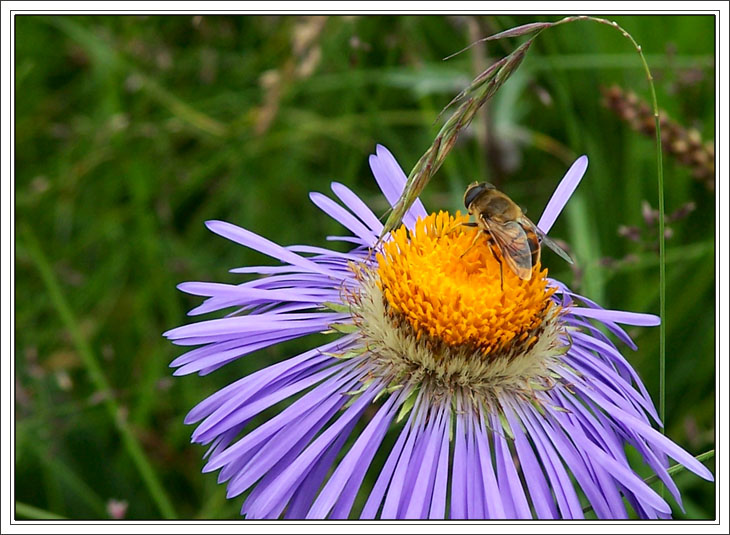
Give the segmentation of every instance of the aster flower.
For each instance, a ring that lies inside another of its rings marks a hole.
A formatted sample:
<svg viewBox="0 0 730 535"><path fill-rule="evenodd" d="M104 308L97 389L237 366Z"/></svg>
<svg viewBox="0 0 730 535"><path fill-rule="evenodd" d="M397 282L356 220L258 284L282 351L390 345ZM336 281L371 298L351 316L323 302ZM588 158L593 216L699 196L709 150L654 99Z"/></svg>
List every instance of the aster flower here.
<svg viewBox="0 0 730 535"><path fill-rule="evenodd" d="M248 518L363 518L467 519L582 518L588 504L599 518L628 518L630 508L639 518L669 518L671 507L631 468L624 449L634 448L681 506L679 491L667 471L669 456L706 480L713 477L704 466L652 426L662 425L642 381L601 327L630 347L637 348L619 324L657 326L656 316L604 309L550 277L538 263L528 281L505 269L502 291L498 264L484 239L471 246L476 229L463 225L468 215L428 214L419 200L406 213L402 226L378 244L383 225L359 197L341 183L331 187L340 204L320 193L311 193L311 201L353 233L341 239L355 244L348 254L313 246L282 247L249 231L219 220L206 223L212 232L278 260L282 265L236 268L232 272L263 276L238 285L196 282L180 284L181 291L208 298L189 314L196 315L233 308L229 315L172 329L165 335L177 345L199 346L174 360L175 374L206 374L265 347L313 333L332 332L335 340L242 378L210 396L190 411L185 423L198 423L191 440L209 446L204 472L217 471L230 499L247 492L240 512ZM376 180L391 206L398 200L407 179L391 153L380 145L369 161ZM537 226L546 234L584 175L588 160L584 155L573 164L551 198ZM257 427L252 424L260 414L286 400L290 403ZM388 451L385 438L392 429L395 441ZM376 483L364 484L368 472Z"/></svg>

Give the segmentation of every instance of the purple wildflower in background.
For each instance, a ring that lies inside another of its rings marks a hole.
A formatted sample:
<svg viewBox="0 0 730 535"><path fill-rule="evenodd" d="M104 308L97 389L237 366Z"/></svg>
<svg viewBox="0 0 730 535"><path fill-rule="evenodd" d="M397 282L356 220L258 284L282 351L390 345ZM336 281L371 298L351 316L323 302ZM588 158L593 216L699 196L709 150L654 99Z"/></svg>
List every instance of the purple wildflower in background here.
<svg viewBox="0 0 730 535"><path fill-rule="evenodd" d="M630 509L641 519L669 518L672 511L663 498L638 476L627 460L626 445L636 450L681 506L679 492L667 471L669 456L706 480L713 475L693 457L652 427L660 422L653 404L639 377L599 325L635 350L635 345L618 324L657 326L656 316L605 309L553 279L538 264L527 281L504 269L503 281L486 239L476 240L464 214L428 214L418 200L405 216L404 225L378 244L382 223L356 194L340 183L331 187L339 203L319 193L310 194L313 202L352 233L353 249L347 254L309 245L282 247L249 231L219 220L206 223L213 232L276 259L281 265L237 268L233 272L263 276L238 285L197 282L180 284L181 291L208 298L191 316L234 308L228 316L171 329L165 335L177 345L199 346L172 361L176 375L205 374L265 347L313 333L330 332L338 336L326 344L242 378L210 396L189 412L185 423L198 423L191 440L209 446L204 472L217 471L230 499L248 491L240 512L248 518L477 519L582 518L588 504L599 518L627 519ZM379 145L369 162L376 180L391 206L398 200L407 178L388 150ZM537 224L547 233L587 170L586 156L572 164ZM262 412L286 400L294 400L262 424L250 425ZM385 436L393 429L393 447Z"/></svg>

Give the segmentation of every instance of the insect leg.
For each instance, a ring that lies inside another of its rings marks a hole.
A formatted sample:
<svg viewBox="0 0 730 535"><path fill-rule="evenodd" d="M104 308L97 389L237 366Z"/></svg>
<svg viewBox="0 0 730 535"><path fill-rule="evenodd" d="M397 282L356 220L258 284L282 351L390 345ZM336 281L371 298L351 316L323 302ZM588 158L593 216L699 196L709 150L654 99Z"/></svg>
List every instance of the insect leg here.
<svg viewBox="0 0 730 535"><path fill-rule="evenodd" d="M473 240L469 247L460 255L460 258L462 258L476 245L477 241L482 233L480 232L476 232Z"/></svg>
<svg viewBox="0 0 730 535"><path fill-rule="evenodd" d="M489 241L489 249L493 256L497 261L499 265L500 271L500 285L501 291L505 290L503 289L503 266L502 261L499 254L495 249L496 245L493 239L490 234Z"/></svg>
<svg viewBox="0 0 730 535"><path fill-rule="evenodd" d="M457 223L447 230L447 231L443 234L448 235L455 230L461 226L474 227L478 227L477 223L473 222L464 222L462 223Z"/></svg>
<svg viewBox="0 0 730 535"><path fill-rule="evenodd" d="M498 261L500 269L500 288L502 292L504 291L503 284L503 267L501 259L497 258Z"/></svg>

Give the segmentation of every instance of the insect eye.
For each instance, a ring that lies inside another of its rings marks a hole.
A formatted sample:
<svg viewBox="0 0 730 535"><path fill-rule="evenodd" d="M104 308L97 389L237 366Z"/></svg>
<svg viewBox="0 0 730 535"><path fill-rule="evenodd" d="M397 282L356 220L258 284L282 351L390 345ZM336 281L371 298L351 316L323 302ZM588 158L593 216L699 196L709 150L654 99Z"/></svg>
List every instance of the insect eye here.
<svg viewBox="0 0 730 535"><path fill-rule="evenodd" d="M485 190L494 189L494 186L485 182L481 182L483 183L474 184L468 187L465 193L464 198L464 203L466 208L468 209L470 205L474 202L476 198L480 196Z"/></svg>
<svg viewBox="0 0 730 535"><path fill-rule="evenodd" d="M474 201L484 190L484 183L480 184L474 184L473 186L469 186L466 191L464 195L464 205L468 209L470 204L474 202Z"/></svg>

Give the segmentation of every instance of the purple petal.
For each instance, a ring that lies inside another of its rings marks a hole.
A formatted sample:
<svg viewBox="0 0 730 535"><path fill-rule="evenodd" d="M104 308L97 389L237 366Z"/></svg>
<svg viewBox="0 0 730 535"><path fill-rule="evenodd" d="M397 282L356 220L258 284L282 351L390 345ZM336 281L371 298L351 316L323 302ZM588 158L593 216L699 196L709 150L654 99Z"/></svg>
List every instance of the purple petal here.
<svg viewBox="0 0 730 535"><path fill-rule="evenodd" d="M688 469L704 479L711 481L715 480L712 473L700 462L668 438L651 427L651 426L616 406L604 398L604 402L599 405L614 418L625 426L629 426L644 439L658 449L673 458Z"/></svg>
<svg viewBox="0 0 730 535"><path fill-rule="evenodd" d="M659 418L651 401L644 398L611 368L601 363L598 359L592 358L592 355L578 347L572 347L570 354L565 360L584 374L591 376L593 382L600 381L613 388L617 393L621 394L630 401L634 402L645 410L654 417L658 424L660 422ZM582 359L573 358L573 355L582 355Z"/></svg>
<svg viewBox="0 0 730 535"><path fill-rule="evenodd" d="M274 418L275 422L267 423L240 439L238 443L230 448L236 452L236 455L230 456L228 462L223 466L218 478L219 483L226 481L240 472L253 456L257 455L258 451L265 448L266 441L271 441L281 428L294 425L299 425L301 418L286 419L286 415L280 415ZM299 376L291 376L273 382L268 385L264 385L259 392L250 397L249 402L258 400L270 390L280 388L284 385L293 383ZM223 455L227 453L229 440L225 447L219 447L210 455L208 464L203 468L203 472L209 472L214 470L212 464ZM331 390L328 390L320 406L332 401L334 403L338 402L337 396L331 397ZM238 429L251 420L246 420L239 424L230 429ZM344 390L355 384L356 378L352 383L343 385ZM249 448L241 448L242 444L248 442ZM263 444L258 448L252 447L259 443ZM299 414L306 414L306 411L300 411ZM296 436L303 435L300 431ZM216 432L222 432L219 427Z"/></svg>
<svg viewBox="0 0 730 535"><path fill-rule="evenodd" d="M461 403L459 402L455 416L456 420L456 428L454 436L454 456L452 466L451 495L451 511L450 518L453 520L467 519L467 464L465 417L460 411Z"/></svg>
<svg viewBox="0 0 730 535"><path fill-rule="evenodd" d="M408 420L401 432L388 457L372 489L360 516L361 519L374 519L382 502L386 490L389 484L397 462L410 433L415 415L415 411L412 410Z"/></svg>
<svg viewBox="0 0 730 535"><path fill-rule="evenodd" d="M208 320L175 328L163 333L167 338L174 340L183 338L224 336L235 335L240 336L247 333L264 332L271 330L277 330L307 328L311 328L311 332L327 330L331 324L349 318L348 314L316 312L312 313L270 314L258 314L236 317Z"/></svg>
<svg viewBox="0 0 730 535"><path fill-rule="evenodd" d="M570 307L570 314L573 314L602 321L607 321L638 326L656 326L661 322L659 317L651 314L647 314L631 312L612 310L577 307Z"/></svg>
<svg viewBox="0 0 730 535"><path fill-rule="evenodd" d="M293 253L285 248L277 244L250 231L226 222L213 220L206 222L206 226L213 232L233 241L286 263L299 267L311 272L320 273L333 278L333 280L340 280L341 277L329 270L325 269L313 262Z"/></svg>
<svg viewBox="0 0 730 535"><path fill-rule="evenodd" d="M338 296L338 290L331 287L326 289L318 288L296 288L264 289L217 283L191 282L178 285L180 290L189 294L201 296L222 298L223 305L217 308L225 308L230 306L247 304L252 301L299 302L318 304Z"/></svg>
<svg viewBox="0 0 730 535"><path fill-rule="evenodd" d="M241 512L249 518L276 519L280 517L287 504L303 485L307 485L307 481L312 472L319 469L322 463L333 462L358 421L353 419L345 425L335 439L325 446L325 451L310 463L305 465L296 479L290 486L279 487L280 476L288 470L295 458L301 458L301 450L293 451L284 458L270 471L266 475L250 494L244 503ZM331 466L327 464L327 469Z"/></svg>
<svg viewBox="0 0 730 535"><path fill-rule="evenodd" d="M407 472L412 456L414 446L422 431L422 426L426 411L424 407L420 407L412 409L418 413L417 414L413 427L401 454L391 480L380 517L382 519L392 519L399 518L398 511L401 505L403 492L413 490L404 486Z"/></svg>
<svg viewBox="0 0 730 535"><path fill-rule="evenodd" d="M628 467L628 463L624 454L616 456L614 451L610 448L601 447L607 443L602 436L611 433L610 429L606 429L596 437L591 432L587 434L583 431L587 422L569 409L557 396L553 396L554 406L549 406L544 410L549 411L554 420L562 423L564 429L578 429L568 433L572 436L580 431L579 439L573 438L574 443L581 439L594 440L605 453L621 464ZM618 489L618 486L606 471L602 465L594 462L590 454L583 449L579 447L578 452L597 485L603 493L610 511L611 519L628 519L628 513Z"/></svg>
<svg viewBox="0 0 730 535"><path fill-rule="evenodd" d="M596 486L589 473L584 461L579 454L562 427L554 428L533 406L524 406L524 413L532 423L533 427L540 426L560 454L588 499L597 515L601 518L610 518L610 510L600 489Z"/></svg>
<svg viewBox="0 0 730 535"><path fill-rule="evenodd" d="M347 335L337 340L305 352L299 355L257 371L225 387L201 402L189 412L185 420L186 424L194 423L211 414L226 401L240 393L247 383L254 383L266 387L271 378L285 378L292 374L307 371L324 360L332 358L322 354L330 351L335 352L348 348L355 339L355 335Z"/></svg>
<svg viewBox="0 0 730 535"><path fill-rule="evenodd" d="M342 460L306 515L306 519L313 519L326 518L331 509L335 506L347 483L352 479L360 483L378 447L382 441L395 413L403 399L403 393L390 396L360 435L348 453Z"/></svg>
<svg viewBox="0 0 730 535"><path fill-rule="evenodd" d="M307 270L305 270L296 266L288 265L280 265L276 266L247 266L235 268L229 270L230 273L245 274L260 274L264 275L279 274L312 274Z"/></svg>
<svg viewBox="0 0 730 535"><path fill-rule="evenodd" d="M244 467L257 452L256 450L251 450L241 454L241 455L223 467L219 473L217 480L218 484L223 484L240 472L241 468ZM213 471L203 467L203 473L207 473Z"/></svg>
<svg viewBox="0 0 730 535"><path fill-rule="evenodd" d="M387 200L393 206L396 204L400 197L407 181L406 176L391 153L383 145L376 145L376 155L371 155L369 160L371 169L376 180ZM420 200L416 199L403 218L403 222L409 228L414 228L418 217L425 217L427 213Z"/></svg>
<svg viewBox="0 0 730 535"><path fill-rule="evenodd" d="M484 519L488 517L485 509L486 499L484 492L484 480L480 470L476 469L467 470L467 515L469 519ZM475 467L479 466L478 447L476 444L476 425L475 421L477 417L472 410L469 415L467 423L467 437L466 441L467 449L467 464L471 467Z"/></svg>
<svg viewBox="0 0 730 535"><path fill-rule="evenodd" d="M227 491L227 497L231 498L242 493L268 472L277 464L288 457L292 461L347 401L343 396L337 394L332 396L326 401L315 407L308 413L301 418L293 421L292 424L280 430L259 447L256 453L230 482Z"/></svg>
<svg viewBox="0 0 730 535"><path fill-rule="evenodd" d="M227 342L208 344L186 352L174 359L169 366L175 368L194 361L200 358L220 352L232 350L248 345L246 340L235 339Z"/></svg>
<svg viewBox="0 0 730 535"><path fill-rule="evenodd" d="M487 497L486 501L487 517L491 519L502 519L507 518L496 478L492 461L492 456L489 445L489 440L485 428L485 417L479 416L479 425L476 431L476 436L477 456L479 463L478 469L480 469L484 495Z"/></svg>
<svg viewBox="0 0 730 535"><path fill-rule="evenodd" d="M630 442L640 451L644 460L652 469L670 492L682 511L684 512L680 491L672 479L662 461L655 453L643 440L637 440L636 438ZM638 435L634 434L635 438Z"/></svg>
<svg viewBox="0 0 730 535"><path fill-rule="evenodd" d="M541 231L547 234L580 182L587 168L588 162L587 156L583 155L574 162L557 187L545 208L537 226Z"/></svg>
<svg viewBox="0 0 730 535"><path fill-rule="evenodd" d="M626 374L632 378L645 400L651 403L651 398L643 383L634 369L615 347L611 344L606 343L589 336L582 333L572 333L572 337L575 345L582 345L591 350L595 351L603 357L608 357L616 366L621 368ZM651 414L658 420L655 409Z"/></svg>
<svg viewBox="0 0 730 535"><path fill-rule="evenodd" d="M237 398L231 399L200 424L193 435L194 439L199 439L207 433L219 431L238 424L255 416L279 402L312 386L333 375L338 379L347 376L343 373L344 367L340 366L332 366L292 383L283 383L280 388L273 388L270 383L265 391L260 390L265 394L254 399L246 399L244 403ZM227 454L223 453L217 460L225 458Z"/></svg>
<svg viewBox="0 0 730 535"><path fill-rule="evenodd" d="M408 506L415 494L420 493L423 489L416 488L416 481L420 469L424 463L424 457L426 453L428 441L432 434L431 431L433 427L435 415L433 407L429 406L424 412L424 422L416 437L414 447L406 468L402 486L402 490L398 507L397 518L423 518L425 514L426 505L425 501L421 500L418 507L414 507L413 517L407 517L406 513ZM425 492L431 492L427 488ZM416 496L417 501L420 498Z"/></svg>
<svg viewBox="0 0 730 535"><path fill-rule="evenodd" d="M615 480L610 476L614 475L602 466L594 462L591 466L593 472L597 480L598 486L603 492L611 512L611 519L623 520L628 519L628 513L624 504L623 499L618 490ZM607 455L607 458L612 460L621 466L627 466L620 463ZM590 454L586 452L582 452L583 457L588 457Z"/></svg>
<svg viewBox="0 0 730 535"><path fill-rule="evenodd" d="M311 469L312 465L323 455L325 451L340 435L347 426L356 422L378 392L382 389L382 385L377 381L372 383L342 415L320 435L271 483L266 493L262 493L258 498L251 503L251 508L265 511L279 503L280 496L287 493L308 468Z"/></svg>
<svg viewBox="0 0 730 535"><path fill-rule="evenodd" d="M490 418L495 445L495 453L497 464L497 480L502 493L505 512L510 518L524 519L533 517L525 496L523 487L516 469L506 441L502 433L502 426L497 415L493 412Z"/></svg>
<svg viewBox="0 0 730 535"><path fill-rule="evenodd" d="M595 442L603 442L613 457L621 462L628 463L623 447L615 433L615 425L594 405L588 401L581 402L563 392L557 393L566 406L570 408L572 414L580 420ZM639 450L644 460L664 483L681 508L681 497L678 489L658 457L630 427L621 426L624 431L629 433L633 439L629 442Z"/></svg>
<svg viewBox="0 0 730 535"><path fill-rule="evenodd" d="M445 519L446 509L447 484L449 467L449 430L451 427L451 417L449 412L444 419L444 424L445 428L442 434L435 479L429 515L429 519Z"/></svg>
<svg viewBox="0 0 730 535"><path fill-rule="evenodd" d="M362 246L362 240L351 236L341 236L329 235L324 238L328 241L340 241L354 244L358 246Z"/></svg>
<svg viewBox="0 0 730 535"><path fill-rule="evenodd" d="M228 447L235 437L244 429L248 422L248 421L232 428L218 436L210 445L203 457L204 460Z"/></svg>
<svg viewBox="0 0 730 535"><path fill-rule="evenodd" d="M430 503L438 464L439 448L446 430L443 424L446 420L444 416L446 410L442 405L436 418L433 418L433 409L431 414L432 420L427 427L424 436L425 449L422 460L416 466L417 474L410 499L404 517L410 519L424 518L424 511Z"/></svg>
<svg viewBox="0 0 730 535"><path fill-rule="evenodd" d="M377 239L370 229L369 229L349 212L331 199L320 193L314 192L310 194L310 200L331 217L344 226L362 241L364 245L373 246Z"/></svg>
<svg viewBox="0 0 730 535"><path fill-rule="evenodd" d="M367 448L361 458L361 463L354 469L350 478L337 501L329 518L338 519L346 519L349 515L356 497L361 487L363 479L375 454L391 424L402 401L401 399L397 399L394 405L391 409L391 414L386 415L384 418L377 436L367 444Z"/></svg>
<svg viewBox="0 0 730 535"><path fill-rule="evenodd" d="M615 460L585 436L579 427L567 424L566 418L556 413L556 417L562 420L561 424L565 430L571 437L590 458L590 462L595 466L603 468L618 482L625 486L642 501L660 512L671 513L669 506L659 495L637 476L628 466ZM600 486L606 496L606 486Z"/></svg>
<svg viewBox="0 0 730 535"><path fill-rule="evenodd" d="M505 415L514 435L514 442L520 465L528 487L531 500L535 508L538 518L558 519L556 507L542 470L528 441L522 429L521 421L519 422L508 404L503 403Z"/></svg>
<svg viewBox="0 0 730 535"><path fill-rule="evenodd" d="M328 399L332 392L340 392L344 385L350 385L362 375L361 371L345 371L346 367L342 367L334 374L330 373L330 368L279 389L273 389L261 398L252 403L246 403L237 408L238 404L229 402L210 416L196 429L196 433L204 432L205 428L216 427L226 424L233 425L253 416L272 405L312 385L326 377L328 373L334 376L319 385L276 416L265 423L214 458L209 461L209 469L215 469L222 466L245 450L257 445L273 432L290 423L293 419L298 418L315 405L319 404Z"/></svg>
<svg viewBox="0 0 730 535"><path fill-rule="evenodd" d="M593 382L589 383L584 380L584 378L577 375L571 370L566 368L561 368L558 372L567 382L572 383L573 390L582 398L594 401L597 405L602 406L604 401L614 404L628 413L639 414L645 419L643 412L637 412L637 409L624 397L602 383Z"/></svg>
<svg viewBox="0 0 730 535"><path fill-rule="evenodd" d="M561 282L553 279L548 279L552 286L557 286L559 289L558 293L566 294L583 302L592 308L603 310L603 308L595 302L584 296L573 292ZM632 349L637 351L637 346L630 337L623 329L613 322L604 319L603 322L609 330Z"/></svg>
<svg viewBox="0 0 730 535"><path fill-rule="evenodd" d="M332 182L331 189L344 204L368 226L375 235L379 235L383 228L383 225L368 206L353 192L343 184Z"/></svg>
<svg viewBox="0 0 730 535"><path fill-rule="evenodd" d="M333 463L336 459L349 435L349 432L344 432L337 440L315 464L313 468L306 477L302 480L292 498L287 508L285 516L286 519L303 519L305 516Z"/></svg>
<svg viewBox="0 0 730 535"><path fill-rule="evenodd" d="M334 251L330 249L314 246L296 245L286 247L290 250L294 252L320 255L322 258L329 257L333 259L341 259L344 261L351 261L360 262L364 260L363 255ZM310 275L312 278L316 277L319 281L323 281L326 285L322 287L332 287L332 282L329 278L325 278L318 275ZM298 282L303 280L303 275L298 275L294 280Z"/></svg>
<svg viewBox="0 0 730 535"><path fill-rule="evenodd" d="M318 363L310 361L307 365L299 370L295 367L280 375L274 373L266 369L248 376L230 386L238 385L237 389L231 392L226 392L224 396L217 397L217 394L208 398L193 409L186 418L185 423L192 423L205 417L204 421L192 434L192 441L203 444L209 443L222 433L229 429L243 424L247 419L243 419L229 426L231 420L226 418L238 408L257 401L273 392L312 376L332 364L328 362L322 362Z"/></svg>
<svg viewBox="0 0 730 535"><path fill-rule="evenodd" d="M171 366L180 366L172 375L179 376L198 372L214 365L227 363L266 347L311 333L311 329L286 330L284 333L268 333L250 336L245 345L240 345L229 350L220 350L212 354L199 357L191 360L191 362L183 362L182 359L190 359L189 354L185 354L171 363ZM212 344L222 346L228 344ZM242 343L240 340L234 342Z"/></svg>
<svg viewBox="0 0 730 535"><path fill-rule="evenodd" d="M519 414L521 419L534 443L551 482L562 518L575 519L584 519L583 511L572 482L551 441L547 436L542 426L534 424L522 407L521 402L516 402L511 406Z"/></svg>
<svg viewBox="0 0 730 535"><path fill-rule="evenodd" d="M581 399L562 388L556 388L547 393L554 405L563 407L568 410L570 419L575 422L580 422L583 428L595 442L616 459L622 462L628 462L624 450L624 446L616 433L615 425L603 414L597 406L587 399Z"/></svg>
<svg viewBox="0 0 730 535"><path fill-rule="evenodd" d="M287 312L321 309L322 302L340 302L341 294L337 291L329 290L297 291L298 297L286 301L286 295L278 290L256 290L260 292L267 292L267 294L259 293L257 298L249 299L213 297L188 312L188 316L197 316L234 307L235 309L224 317L234 317L246 315L259 315L269 312L276 314Z"/></svg>
<svg viewBox="0 0 730 535"><path fill-rule="evenodd" d="M300 408L296 406L297 410L286 414L282 413L263 425L258 427L221 454L213 455L203 471L210 472L222 465L222 469L219 476L219 482L226 481L240 472L254 456L267 449L267 445L280 436L290 435L297 440L306 434L310 429L319 430L323 424L320 419L327 418L326 414L332 415L347 401L339 395L332 395L332 389L327 397L321 397L320 403ZM303 424L313 420L319 422L302 428ZM354 385L353 381L342 386L343 390Z"/></svg>

